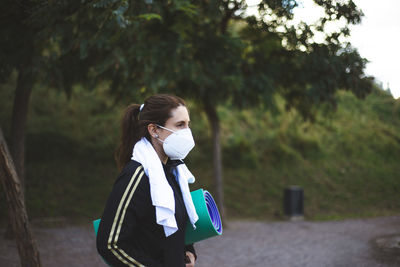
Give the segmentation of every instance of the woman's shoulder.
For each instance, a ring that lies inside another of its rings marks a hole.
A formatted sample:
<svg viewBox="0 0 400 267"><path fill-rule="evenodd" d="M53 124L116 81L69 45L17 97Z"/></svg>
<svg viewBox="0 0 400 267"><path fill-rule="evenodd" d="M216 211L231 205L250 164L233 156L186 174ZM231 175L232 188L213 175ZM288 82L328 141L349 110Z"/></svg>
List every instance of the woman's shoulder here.
<svg viewBox="0 0 400 267"><path fill-rule="evenodd" d="M134 172L139 169L143 169L143 166L138 162L134 160L130 160L124 167L121 172L121 174L130 173Z"/></svg>
<svg viewBox="0 0 400 267"><path fill-rule="evenodd" d="M129 180L137 176L143 176L147 177L144 171L143 166L139 162L132 160L130 160L124 167L120 173L116 182L116 183L121 180L125 180L127 179ZM141 179L145 181L149 179Z"/></svg>

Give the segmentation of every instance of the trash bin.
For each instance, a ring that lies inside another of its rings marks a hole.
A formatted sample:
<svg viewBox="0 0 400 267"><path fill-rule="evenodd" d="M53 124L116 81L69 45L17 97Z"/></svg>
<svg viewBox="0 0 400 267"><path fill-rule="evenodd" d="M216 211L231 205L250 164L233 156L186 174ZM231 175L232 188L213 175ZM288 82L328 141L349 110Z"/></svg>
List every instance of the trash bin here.
<svg viewBox="0 0 400 267"><path fill-rule="evenodd" d="M303 219L303 203L304 197L303 190L304 189L299 186L290 186L284 189L284 215L291 219Z"/></svg>

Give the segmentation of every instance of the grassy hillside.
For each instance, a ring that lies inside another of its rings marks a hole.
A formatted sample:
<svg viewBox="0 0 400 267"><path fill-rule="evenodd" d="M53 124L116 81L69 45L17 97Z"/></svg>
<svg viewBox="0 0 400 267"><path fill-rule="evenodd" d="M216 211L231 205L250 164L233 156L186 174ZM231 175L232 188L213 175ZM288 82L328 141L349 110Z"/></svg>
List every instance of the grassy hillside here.
<svg viewBox="0 0 400 267"><path fill-rule="evenodd" d="M305 190L305 212L308 219L325 219L398 214L400 210L400 109L400 101L377 89L362 102L350 94L343 92L338 94L339 104L336 113L319 114L315 123L304 122L296 112L283 112L283 101L277 98L280 111L276 114L257 109L237 111L227 107L220 107L218 111L222 122L226 205L231 218L239 217L273 219L282 219L282 190L289 185L301 185ZM115 105L102 89L87 92L76 87L69 100L63 93L43 88L35 88L31 101L27 140L27 185L26 196L29 213L32 218L43 217L64 217L78 219L96 218L100 215L113 182L117 174L113 158L113 150L119 137L119 121L124 104ZM186 161L198 179L193 189L203 187L213 192L210 131L204 114L192 103L190 107L193 131L197 145ZM8 136L12 103L13 83L0 87L0 124ZM5 220L4 194L0 195L0 220Z"/></svg>
<svg viewBox="0 0 400 267"><path fill-rule="evenodd" d="M376 91L364 101L360 101L348 93L340 93L337 112L328 116L319 116L314 124L304 122L295 112L282 114L276 117L257 111L244 111L233 114L223 110L225 124L223 137L225 141L226 189L228 206L233 215L257 217L282 217L282 195L284 187L291 185L301 185L305 192L305 211L308 218L315 219L386 215L400 212L400 103L381 91ZM232 129L236 129L233 135Z"/></svg>

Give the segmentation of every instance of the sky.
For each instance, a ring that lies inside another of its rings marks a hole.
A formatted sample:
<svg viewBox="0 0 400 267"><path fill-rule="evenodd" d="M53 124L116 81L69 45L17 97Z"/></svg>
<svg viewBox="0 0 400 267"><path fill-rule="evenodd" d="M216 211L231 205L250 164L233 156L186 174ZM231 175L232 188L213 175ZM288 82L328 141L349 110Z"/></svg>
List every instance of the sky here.
<svg viewBox="0 0 400 267"><path fill-rule="evenodd" d="M359 52L361 56L369 61L365 71L367 75L374 76L377 83L382 85L384 89L389 88L394 98L400 98L400 14L400 0L383 0L379 1L373 0L353 0L356 4L364 13L361 24L351 26L351 35L349 39L351 43ZM312 23L318 19L322 11L319 7L314 4L312 0L300 0L300 6L294 9L295 21L303 20L308 23ZM246 0L250 7L249 14L255 14L255 8L250 8L257 4L260 0ZM332 29L340 26L340 22L330 25Z"/></svg>
<svg viewBox="0 0 400 267"><path fill-rule="evenodd" d="M377 80L383 83L383 88L387 89L389 87L394 97L399 99L400 95L400 53L399 48L400 38L399 34L400 30L400 1L396 0L384 0L380 1L372 0L356 0L355 2L361 9L365 15L360 25L353 26L350 41L359 51L362 56L370 61L366 69L366 73L376 77Z"/></svg>

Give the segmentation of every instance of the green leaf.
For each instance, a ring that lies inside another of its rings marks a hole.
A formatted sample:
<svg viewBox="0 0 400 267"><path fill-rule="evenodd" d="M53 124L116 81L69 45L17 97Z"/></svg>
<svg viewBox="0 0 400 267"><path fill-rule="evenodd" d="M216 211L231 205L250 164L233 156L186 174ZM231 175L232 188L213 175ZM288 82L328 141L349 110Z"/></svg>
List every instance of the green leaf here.
<svg viewBox="0 0 400 267"><path fill-rule="evenodd" d="M156 19L162 21L162 17L158 14L154 13L148 13L144 14L138 16L139 19L143 19L148 21L154 19Z"/></svg>

